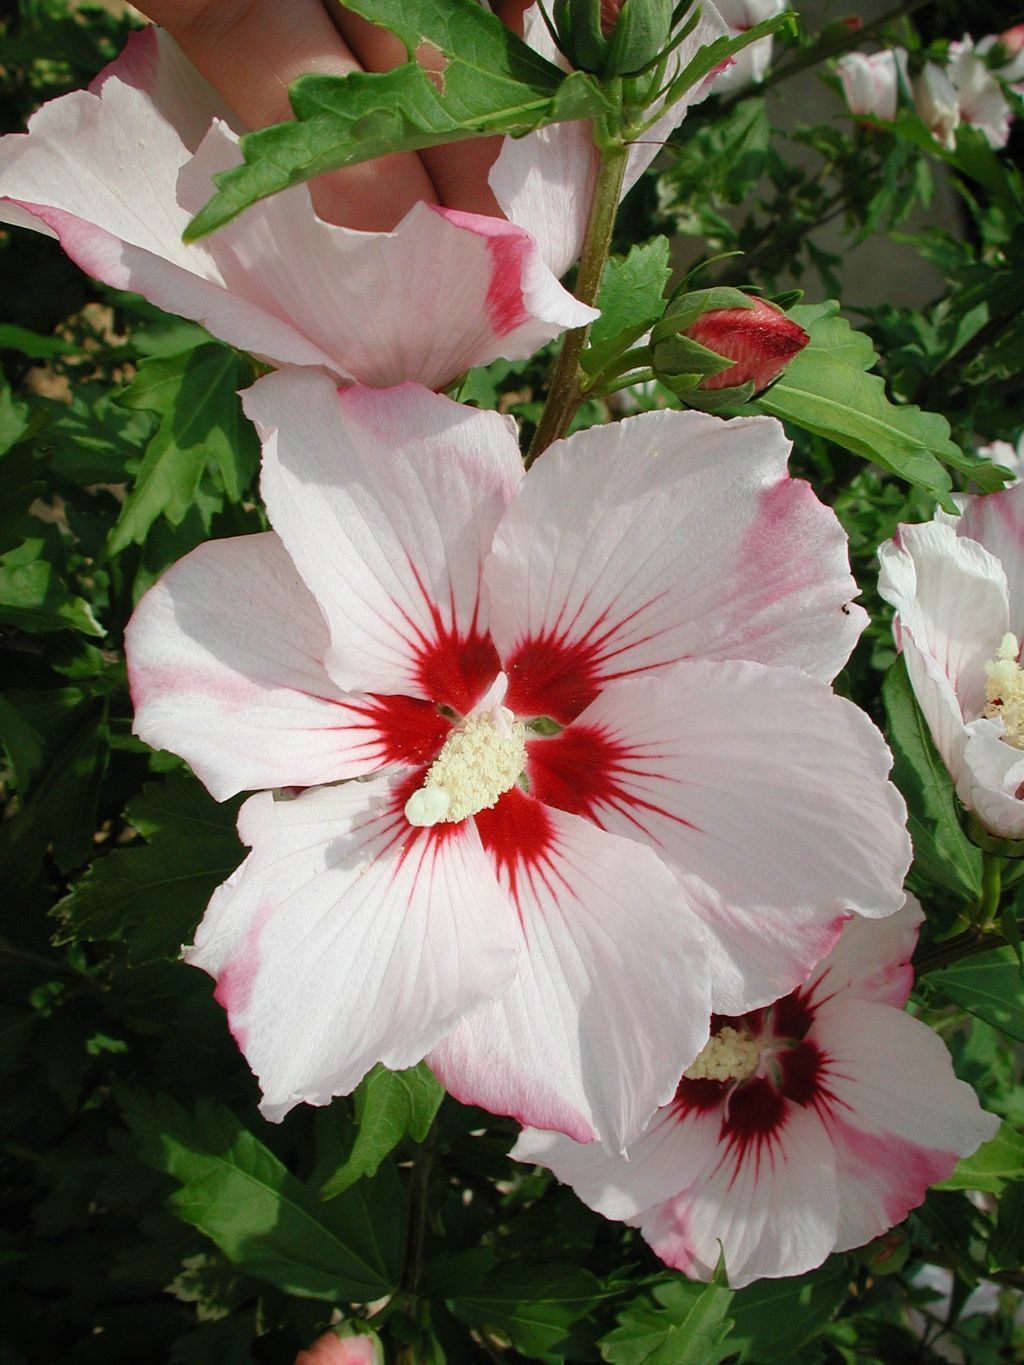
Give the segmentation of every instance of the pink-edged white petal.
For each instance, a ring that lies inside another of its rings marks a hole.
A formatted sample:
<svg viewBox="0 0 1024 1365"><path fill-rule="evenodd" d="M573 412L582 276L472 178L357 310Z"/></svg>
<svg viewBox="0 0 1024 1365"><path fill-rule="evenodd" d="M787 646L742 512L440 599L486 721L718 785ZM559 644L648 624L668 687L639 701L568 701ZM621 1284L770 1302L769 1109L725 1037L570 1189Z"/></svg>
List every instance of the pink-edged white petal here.
<svg viewBox="0 0 1024 1365"><path fill-rule="evenodd" d="M267 376L244 395L244 407L265 440L262 487L270 519L327 619L332 639L325 665L340 686L367 691L405 694L446 704L465 715L490 685L501 666L487 633L487 601L481 590L482 568L496 525L523 473L511 419L458 404L412 384L385 391L354 387L339 393L330 378L314 371L295 370Z"/></svg>
<svg viewBox="0 0 1024 1365"><path fill-rule="evenodd" d="M836 1148L842 1187L842 1211L838 1249L861 1244L898 1222L924 1198L928 1185L949 1176L959 1157L969 1155L997 1132L998 1118L981 1110L972 1088L955 1078L948 1052L939 1037L919 1020L886 1006L847 995L816 1011L813 1037L827 1059L825 1077L831 1100L821 1111Z"/></svg>
<svg viewBox="0 0 1024 1365"><path fill-rule="evenodd" d="M738 1289L760 1278L775 1278L799 1274L820 1264L835 1246L838 1218L835 1158L831 1143L818 1116L790 1103L771 1135L748 1146L729 1146L717 1138L718 1115L688 1115L682 1122L701 1122L708 1141L716 1141L720 1158L712 1171L698 1172L693 1184L633 1220L662 1260L691 1276L709 1280L722 1252L730 1285Z"/></svg>
<svg viewBox="0 0 1024 1365"><path fill-rule="evenodd" d="M899 613L898 636L908 630L919 650L934 660L954 690L965 720L975 717L985 708L985 662L991 658L1010 625L1006 575L997 558L978 542L960 535L946 522L900 526L897 539L880 547L879 592ZM925 714L932 725L932 707Z"/></svg>
<svg viewBox="0 0 1024 1365"><path fill-rule="evenodd" d="M212 235L207 246L226 288L202 319L219 337L257 352L274 363L324 364L336 374L373 386L392 386L411 379L437 389L467 369L499 358L525 359L565 329L584 325L598 315L563 289L541 259L536 243L521 229L499 219L417 203L392 232L361 232L324 222L314 212L306 185L279 192ZM214 174L240 162L237 137L222 125L214 125L179 181L179 200L192 214L210 198ZM252 319L236 312L236 299L246 299L267 314L266 339L251 335ZM287 324L296 335L286 349L274 329Z"/></svg>
<svg viewBox="0 0 1024 1365"><path fill-rule="evenodd" d="M431 704L410 698L344 694L331 679L322 663L330 640L323 617L275 533L271 532L205 543L176 564L142 598L126 630L126 651L135 716L134 732L156 749L167 749L185 758L218 801L239 791L320 784L360 776L391 762L429 762L443 743L449 726Z"/></svg>
<svg viewBox="0 0 1024 1365"><path fill-rule="evenodd" d="M976 541L999 562L1005 574L1009 608L1009 629L1024 635L1024 484L1018 484L998 493L965 498L962 514L953 525L958 538ZM999 452L994 456L1003 462L1016 460L1016 450L1008 445L1008 457Z"/></svg>
<svg viewBox="0 0 1024 1365"><path fill-rule="evenodd" d="M559 1133L530 1128L524 1129L509 1155L514 1159L546 1166L564 1183L569 1184L587 1205L611 1220L634 1219L678 1191L690 1187L718 1164L721 1115L691 1111L682 1115L677 1106L669 1104L658 1111L644 1132L630 1145L626 1156L608 1152L600 1143L578 1143Z"/></svg>
<svg viewBox="0 0 1024 1365"><path fill-rule="evenodd" d="M476 816L483 841L518 912L523 941L516 977L501 999L470 1016L430 1055L429 1062L455 1098L517 1117L522 1123L563 1131L581 1143L597 1138L618 1149L638 1134L657 1107L673 1096L679 1077L706 1042L710 1009L703 935L670 873L649 849L604 833L582 819L549 809L513 790L491 811Z"/></svg>
<svg viewBox="0 0 1024 1365"><path fill-rule="evenodd" d="M543 258L557 277L563 274L580 254L595 189L599 159L588 121L553 124L518 139L506 137L488 180L503 213L512 222L527 230L539 245ZM707 96L708 86L702 82L677 103L631 150L622 192L627 192L647 167L690 106ZM728 31L710 3L704 3L696 27L671 57L667 77L683 69L700 48ZM565 67L536 4L524 15L525 41L549 60Z"/></svg>
<svg viewBox="0 0 1024 1365"><path fill-rule="evenodd" d="M597 315L559 286L527 232L503 220L416 205L392 233L362 233L320 221L303 185L262 202L209 239L186 246L181 232L214 190L212 175L239 162L238 137L218 115L225 112L167 35L146 30L91 88L50 102L33 117L28 135L11 135L0 146L0 218L55 235L78 266L114 287L134 290L169 311L200 321L218 336L275 364L324 365L340 377L382 386L413 379L438 388L466 369L502 357L525 358L566 328L582 325Z"/></svg>
<svg viewBox="0 0 1024 1365"><path fill-rule="evenodd" d="M217 998L227 1011L232 1032L261 1084L264 1115L278 1121L297 1103L327 1104L334 1095L348 1093L377 1061L398 1070L417 1063L467 1012L500 995L515 972L516 934L513 908L497 883L472 822L448 827L442 836L412 830L401 814L401 795L382 779L304 791L293 800L275 801L267 792L249 799L239 817L239 832L252 851L237 873L215 893L186 959L217 978Z"/></svg>
<svg viewBox="0 0 1024 1365"><path fill-rule="evenodd" d="M870 920L854 917L845 925L835 948L818 966L800 992L801 998L814 1010L842 993L886 1004L899 1009L905 1004L913 983L913 969L911 963L924 913L917 898L908 893L905 904L898 912L882 920Z"/></svg>
<svg viewBox="0 0 1024 1365"><path fill-rule="evenodd" d="M545 714L565 722L589 702L605 682L695 656L793 664L818 677L830 680L846 660L867 618L861 608L848 605L858 589L849 571L845 536L833 512L818 501L807 483L787 477L788 442L779 423L767 418L723 420L703 413L655 412L581 432L552 446L532 470L499 527L485 575L491 598L491 630L510 677L509 705L520 714Z"/></svg>
<svg viewBox="0 0 1024 1365"><path fill-rule="evenodd" d="M902 884L911 856L902 798L886 778L892 759L877 729L860 710L799 670L739 662L693 660L649 676L609 685L578 719L557 736L530 741L528 773L537 798L588 817L613 833L644 840L668 863L708 930L714 1009L731 1016L767 1003L799 984L833 946L844 918L851 912L877 918L896 912L904 902Z"/></svg>

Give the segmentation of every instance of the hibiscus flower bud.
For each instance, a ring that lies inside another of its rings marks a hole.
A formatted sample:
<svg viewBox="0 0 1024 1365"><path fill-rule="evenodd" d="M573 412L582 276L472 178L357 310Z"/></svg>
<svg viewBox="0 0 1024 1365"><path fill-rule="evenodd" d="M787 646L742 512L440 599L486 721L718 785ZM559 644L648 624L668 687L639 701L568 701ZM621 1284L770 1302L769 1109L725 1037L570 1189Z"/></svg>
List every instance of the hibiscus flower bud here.
<svg viewBox="0 0 1024 1365"><path fill-rule="evenodd" d="M626 75L638 71L654 60L667 44L672 30L673 0L556 0L553 10L554 23L562 50L575 67L607 77Z"/></svg>
<svg viewBox="0 0 1024 1365"><path fill-rule="evenodd" d="M371 1335L359 1335L340 1338L332 1330L324 1334L307 1350L299 1352L294 1365L383 1365L384 1359L379 1339Z"/></svg>
<svg viewBox="0 0 1024 1365"><path fill-rule="evenodd" d="M960 121L960 108L957 92L946 73L936 63L928 62L913 83L913 94L917 112L936 140L949 150L953 150L956 144L955 131Z"/></svg>
<svg viewBox="0 0 1024 1365"><path fill-rule="evenodd" d="M1017 56L1024 50L1024 22L1013 26L1000 34L997 41L999 46L1007 54L1006 61Z"/></svg>
<svg viewBox="0 0 1024 1365"><path fill-rule="evenodd" d="M855 115L890 122L895 120L901 76L906 79L906 51L898 48L869 54L849 53L837 62L837 69L848 108Z"/></svg>
<svg viewBox="0 0 1024 1365"><path fill-rule="evenodd" d="M762 299L748 296L748 304L744 307L715 309L704 313L681 334L734 363L727 368L702 380L698 387L706 392L751 383L756 395L779 377L789 363L809 342L808 334L775 305Z"/></svg>

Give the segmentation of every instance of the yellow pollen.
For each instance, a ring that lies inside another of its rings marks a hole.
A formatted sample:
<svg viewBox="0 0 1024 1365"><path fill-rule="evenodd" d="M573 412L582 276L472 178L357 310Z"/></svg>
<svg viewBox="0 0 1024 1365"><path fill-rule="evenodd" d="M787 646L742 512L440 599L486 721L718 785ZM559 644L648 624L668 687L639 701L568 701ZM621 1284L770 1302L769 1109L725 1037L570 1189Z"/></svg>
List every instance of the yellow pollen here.
<svg viewBox="0 0 1024 1365"><path fill-rule="evenodd" d="M526 764L525 727L504 706L470 716L450 734L437 758L428 771L421 788L412 794L405 806L406 817L412 825L429 826L444 822L459 822L480 811L495 806L500 797L514 786Z"/></svg>
<svg viewBox="0 0 1024 1365"><path fill-rule="evenodd" d="M757 1040L730 1026L725 1026L712 1036L694 1062L684 1073L685 1078L690 1080L741 1081L746 1079L758 1069L761 1053L761 1045Z"/></svg>
<svg viewBox="0 0 1024 1365"><path fill-rule="evenodd" d="M1020 651L1019 641L1013 633L1007 633L1001 642L995 658L985 662L987 704L983 714L989 718L1001 718L1004 728L1003 740L1015 748L1024 749L1024 671L1017 662Z"/></svg>

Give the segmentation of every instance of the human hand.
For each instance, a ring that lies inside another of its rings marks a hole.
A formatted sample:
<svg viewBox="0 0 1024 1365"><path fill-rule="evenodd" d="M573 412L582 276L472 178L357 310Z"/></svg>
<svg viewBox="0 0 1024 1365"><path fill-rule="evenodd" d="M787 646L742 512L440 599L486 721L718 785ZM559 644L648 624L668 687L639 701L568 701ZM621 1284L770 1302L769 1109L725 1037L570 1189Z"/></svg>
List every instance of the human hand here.
<svg viewBox="0 0 1024 1365"><path fill-rule="evenodd" d="M205 0L145 0L138 8L156 23L165 28L247 128L254 129L291 118L287 87L302 74L344 75L354 71L385 71L407 60L404 47L394 35L358 17L333 0ZM397 153L325 175L310 184L314 205L322 218L356 229L391 230L417 201L423 200L466 211L502 216L486 179L502 141L493 136L412 152ZM492 8L506 24L521 31L522 15L530 0L496 0ZM425 58L423 66L438 69L442 63Z"/></svg>

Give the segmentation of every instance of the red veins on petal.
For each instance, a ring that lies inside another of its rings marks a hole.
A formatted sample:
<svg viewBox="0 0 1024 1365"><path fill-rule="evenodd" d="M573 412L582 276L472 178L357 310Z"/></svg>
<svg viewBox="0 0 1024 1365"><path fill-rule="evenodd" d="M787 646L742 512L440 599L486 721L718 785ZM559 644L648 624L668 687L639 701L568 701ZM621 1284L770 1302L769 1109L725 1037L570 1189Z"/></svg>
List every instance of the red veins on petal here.
<svg viewBox="0 0 1024 1365"><path fill-rule="evenodd" d="M479 599L467 628L461 631L455 624L456 610L454 600L449 606L450 625L446 623L439 608L429 594L415 565L409 560L408 566L430 614L433 629L428 635L407 616L405 618L413 637L410 643L414 653L415 676L421 688L433 702L447 706L461 715L468 713L493 681L501 666L497 652L489 635L478 624Z"/></svg>
<svg viewBox="0 0 1024 1365"><path fill-rule="evenodd" d="M539 801L590 819L600 826L602 809L613 809L624 815L639 830L647 834L642 812L651 812L692 828L696 827L670 811L626 788L620 779L628 777L643 779L651 776L643 767L637 766L634 750L597 726L570 726L557 736L538 738L527 742L528 770L532 793Z"/></svg>
<svg viewBox="0 0 1024 1365"><path fill-rule="evenodd" d="M516 787L502 796L493 808L480 811L474 816L484 849L493 859L499 877L518 906L521 887L538 879L552 892L556 883L562 880L557 873L551 856L554 840L552 821L540 801L526 795Z"/></svg>
<svg viewBox="0 0 1024 1365"><path fill-rule="evenodd" d="M345 704L349 712L361 718L349 724L346 728L355 731L366 731L369 737L368 747L372 747L374 759L382 765L394 763L430 764L437 755L451 730L451 723L438 712L433 702L399 695L368 694L365 699Z"/></svg>
<svg viewBox="0 0 1024 1365"><path fill-rule="evenodd" d="M598 651L593 643L583 642L569 643L550 634L530 639L520 644L504 665L509 681L507 704L519 717L548 716L564 725L572 720L596 698L600 691L597 666Z"/></svg>

